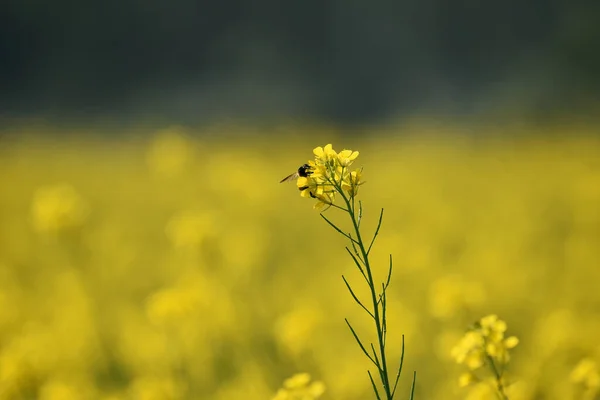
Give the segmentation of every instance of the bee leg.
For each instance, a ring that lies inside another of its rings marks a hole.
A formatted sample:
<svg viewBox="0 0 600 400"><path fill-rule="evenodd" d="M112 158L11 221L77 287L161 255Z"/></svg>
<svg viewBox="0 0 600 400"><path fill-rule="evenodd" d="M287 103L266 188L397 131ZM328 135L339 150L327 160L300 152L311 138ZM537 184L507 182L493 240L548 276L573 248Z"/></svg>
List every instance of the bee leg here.
<svg viewBox="0 0 600 400"><path fill-rule="evenodd" d="M304 186L297 188L301 191L305 190L309 188L309 186ZM309 194L311 198L317 198L317 197L313 192L309 191Z"/></svg>

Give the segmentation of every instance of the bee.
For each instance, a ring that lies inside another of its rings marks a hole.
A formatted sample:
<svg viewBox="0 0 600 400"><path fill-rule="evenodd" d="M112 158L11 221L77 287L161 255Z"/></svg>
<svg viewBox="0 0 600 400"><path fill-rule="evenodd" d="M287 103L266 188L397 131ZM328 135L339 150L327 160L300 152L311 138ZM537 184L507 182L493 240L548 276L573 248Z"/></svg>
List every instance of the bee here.
<svg viewBox="0 0 600 400"><path fill-rule="evenodd" d="M281 180L280 183L281 183L294 180L298 178L299 177L307 177L311 175L312 173L312 167L308 164L303 164L303 165L299 167L297 171L289 175Z"/></svg>

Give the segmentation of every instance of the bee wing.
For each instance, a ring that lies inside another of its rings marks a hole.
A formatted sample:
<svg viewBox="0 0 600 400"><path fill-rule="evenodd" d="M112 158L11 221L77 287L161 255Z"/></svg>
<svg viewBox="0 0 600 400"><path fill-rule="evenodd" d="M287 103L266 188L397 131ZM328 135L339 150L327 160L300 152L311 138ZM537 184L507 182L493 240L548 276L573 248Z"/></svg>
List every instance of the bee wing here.
<svg viewBox="0 0 600 400"><path fill-rule="evenodd" d="M291 181L292 181L298 178L299 175L298 172L294 172L281 180L280 183Z"/></svg>

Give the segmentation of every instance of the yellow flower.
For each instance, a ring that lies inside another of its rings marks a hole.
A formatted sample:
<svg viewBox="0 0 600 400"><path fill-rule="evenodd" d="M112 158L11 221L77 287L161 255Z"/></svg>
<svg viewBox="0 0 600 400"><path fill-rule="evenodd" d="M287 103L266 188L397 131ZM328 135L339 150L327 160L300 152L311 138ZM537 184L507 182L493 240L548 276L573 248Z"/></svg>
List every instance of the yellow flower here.
<svg viewBox="0 0 600 400"><path fill-rule="evenodd" d="M319 195L323 194L323 185L319 185L318 181L311 176L309 177L299 177L297 180L297 186L300 191L300 196L305 197L315 198Z"/></svg>
<svg viewBox="0 0 600 400"><path fill-rule="evenodd" d="M299 176L297 180L297 186L300 191L301 196L307 198L313 198L318 200L314 207L316 210L334 204L336 192L346 198L352 198L356 196L358 191L358 187L364 183L361 180L362 168L350 172L348 168L358 156L360 152L344 149L339 154L333 149L331 143L323 147L316 147L313 151L316 159L308 161L308 166L306 176Z"/></svg>
<svg viewBox="0 0 600 400"><path fill-rule="evenodd" d="M478 381L477 380L475 376L475 375L470 372L465 372L459 376L459 387L464 387L468 386L474 382Z"/></svg>
<svg viewBox="0 0 600 400"><path fill-rule="evenodd" d="M315 160L318 165L328 165L337 157L337 153L333 149L331 144L327 144L324 148L322 147L316 147L313 151L315 156Z"/></svg>
<svg viewBox="0 0 600 400"><path fill-rule="evenodd" d="M476 331L468 331L459 342L452 350L451 354L457 363L466 365L470 370L474 370L480 367L484 364L484 358L485 354L484 349L484 340L480 332Z"/></svg>
<svg viewBox="0 0 600 400"><path fill-rule="evenodd" d="M570 381L576 384L581 384L587 388L600 388L600 375L598 365L595 361L589 358L584 358L579 362L573 370L570 375Z"/></svg>
<svg viewBox="0 0 600 400"><path fill-rule="evenodd" d="M357 157L358 157L359 153L358 151L346 150L347 149L343 150L337 155L339 163L341 166L346 167L350 166Z"/></svg>
<svg viewBox="0 0 600 400"><path fill-rule="evenodd" d="M314 206L315 209L321 209L333 205L335 201L336 193L341 195L345 198L352 198L356 196L360 185L365 183L361 181L362 168L351 172L347 169L358 156L360 152L349 150L344 150L338 154L333 148L330 143L323 147L316 147L313 151L316 159L307 161L306 173L298 177L296 183L302 197L316 199L317 201Z"/></svg>
<svg viewBox="0 0 600 400"><path fill-rule="evenodd" d="M482 318L479 322L480 328L484 336L489 337L490 341L496 342L501 341L507 328L506 322L499 319L497 315L493 314Z"/></svg>
<svg viewBox="0 0 600 400"><path fill-rule="evenodd" d="M284 381L284 387L287 389L299 389L303 388L308 385L311 379L310 375L307 373L299 373L289 378Z"/></svg>
<svg viewBox="0 0 600 400"><path fill-rule="evenodd" d="M504 341L504 346L506 349L510 349L515 347L518 345L519 341L518 337L512 336L507 338Z"/></svg>
<svg viewBox="0 0 600 400"><path fill-rule="evenodd" d="M322 382L318 381L311 382L311 376L307 373L299 373L285 380L284 383L283 388L279 389L275 396L274 395L273 400L315 400L321 397L325 390L325 386Z"/></svg>
<svg viewBox="0 0 600 400"><path fill-rule="evenodd" d="M286 400L290 399L290 396L288 396L288 392L287 391L283 389L279 389L276 394L272 399L273 400Z"/></svg>
<svg viewBox="0 0 600 400"><path fill-rule="evenodd" d="M507 325L505 321L499 319L497 315L493 314L482 318L470 328L452 350L451 354L457 363L464 365L468 368L467 372L460 376L459 381L460 386L467 386L474 382L479 382L484 377L479 372L476 376L474 372L485 365L489 368L488 374L491 375L492 382L498 393L503 394L507 383L498 374L498 370L503 371L510 358L509 349L513 348L518 345L519 341L514 335L504 339L504 335L507 329Z"/></svg>
<svg viewBox="0 0 600 400"><path fill-rule="evenodd" d="M318 200L313 207L315 209L321 209L325 207L325 206L329 206L333 204L335 200L335 193L331 192L333 193L327 193L317 196L317 200Z"/></svg>
<svg viewBox="0 0 600 400"><path fill-rule="evenodd" d="M358 191L359 186L365 182L361 182L362 169L358 169L354 171L347 175L342 183L342 188L347 191L351 198L356 196Z"/></svg>
<svg viewBox="0 0 600 400"><path fill-rule="evenodd" d="M323 182L319 176L315 177L312 175L307 177L299 177L297 181L297 186L302 197L308 197L316 199L318 200L314 207L316 209L320 209L327 205L333 204L335 200L335 190L332 185Z"/></svg>
<svg viewBox="0 0 600 400"><path fill-rule="evenodd" d="M510 360L510 356L508 350L517 346L519 342L518 338L514 336L507 338L503 338L507 329L507 325L505 321L499 319L497 315L493 314L482 318L478 323L478 328L485 340L486 344L485 349L487 354L505 365Z"/></svg>

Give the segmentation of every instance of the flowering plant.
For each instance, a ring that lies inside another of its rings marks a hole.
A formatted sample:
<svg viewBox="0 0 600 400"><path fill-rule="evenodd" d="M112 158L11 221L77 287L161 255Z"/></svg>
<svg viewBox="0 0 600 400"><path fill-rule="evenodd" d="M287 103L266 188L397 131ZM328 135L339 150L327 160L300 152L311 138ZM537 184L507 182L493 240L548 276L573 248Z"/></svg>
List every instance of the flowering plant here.
<svg viewBox="0 0 600 400"><path fill-rule="evenodd" d="M364 183L362 179L362 168L354 169L350 168L359 155L359 151L343 150L338 153L329 144L324 147L318 147L313 150L315 158L299 168L298 172L284 179L297 178L296 183L302 197L316 199L315 209L324 210L332 207L345 213L349 216L352 226L351 232L344 231L321 212L321 217L332 227L349 241L350 245L345 248L370 289L370 298L367 303L360 300L344 275L341 276L353 299L368 315L374 322L377 338L377 344L365 345L349 321L345 320L352 334L362 351L375 367L380 384L376 383L372 373L368 370L368 376L377 399L393 400L402 370L404 355L404 337L402 337L402 352L395 378L391 378L387 360L386 347L387 325L386 321L387 303L386 292L390 284L392 273L392 258L390 254L387 279L380 285L375 282L369 255L383 221L383 208L380 213L378 223L372 238L368 241L364 240L361 228L363 213L362 202L356 200L359 189ZM416 373L414 373L410 399L414 396ZM339 204L334 203L340 198Z"/></svg>
<svg viewBox="0 0 600 400"><path fill-rule="evenodd" d="M456 362L467 367L468 371L462 374L459 379L460 386L467 386L479 383L489 383L500 399L507 400L506 388L507 384L505 374L506 367L510 359L509 350L518 345L519 341L516 336L505 337L507 326L506 322L500 319L494 313L480 319L467 331L458 344L452 349L452 355ZM481 371L487 368L488 372L488 377Z"/></svg>

